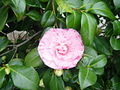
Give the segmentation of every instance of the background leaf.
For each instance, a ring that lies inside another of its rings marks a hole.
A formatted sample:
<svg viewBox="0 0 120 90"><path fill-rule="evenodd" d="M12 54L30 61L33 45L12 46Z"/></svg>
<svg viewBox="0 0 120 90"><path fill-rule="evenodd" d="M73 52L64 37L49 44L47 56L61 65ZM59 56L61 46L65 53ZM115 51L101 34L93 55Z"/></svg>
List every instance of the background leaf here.
<svg viewBox="0 0 120 90"><path fill-rule="evenodd" d="M8 16L8 8L7 7L4 7L0 8L0 30L1 32L4 27L6 23Z"/></svg>
<svg viewBox="0 0 120 90"><path fill-rule="evenodd" d="M25 0L11 0L12 4L11 2L11 7L16 16L18 21L20 21L24 15L25 14L26 4Z"/></svg>
<svg viewBox="0 0 120 90"><path fill-rule="evenodd" d="M4 50L7 46L9 42L7 38L5 37L0 37L0 52Z"/></svg>
<svg viewBox="0 0 120 90"><path fill-rule="evenodd" d="M79 80L81 89L83 89L94 84L95 84L95 83L97 79L97 78L96 74L89 69L90 68L80 67L79 70Z"/></svg>
<svg viewBox="0 0 120 90"><path fill-rule="evenodd" d="M93 5L92 10L91 12L95 14L99 14L99 15L107 17L113 20L115 19L115 16L113 14L104 2L100 1L102 2L98 2Z"/></svg>
<svg viewBox="0 0 120 90"><path fill-rule="evenodd" d="M113 0L114 4L116 8L120 8L120 0Z"/></svg>
<svg viewBox="0 0 120 90"><path fill-rule="evenodd" d="M28 89L31 90L29 89L36 90L38 89L39 82L39 78L38 73L34 70L35 69L31 67L21 66L13 65L15 66L10 66L10 70L13 72L11 72L12 78L13 81L15 86L21 89Z"/></svg>
<svg viewBox="0 0 120 90"><path fill-rule="evenodd" d="M110 41L110 43L113 49L116 50L120 50L120 40L116 38L113 36L111 36Z"/></svg>
<svg viewBox="0 0 120 90"><path fill-rule="evenodd" d="M112 24L113 24L113 35L119 35L120 33L120 21L115 20Z"/></svg>
<svg viewBox="0 0 120 90"><path fill-rule="evenodd" d="M4 81L5 76L5 72L3 67L0 67L0 88L1 88Z"/></svg>
<svg viewBox="0 0 120 90"><path fill-rule="evenodd" d="M50 11L45 12L43 15L42 19L41 20L41 24L43 27L47 27L53 25L55 21L55 16L52 11L48 10Z"/></svg>
<svg viewBox="0 0 120 90"><path fill-rule="evenodd" d="M81 22L80 24L81 18L81 13L75 12L71 14L72 15L67 16L66 20L66 24L67 28L73 28L77 30L81 29L80 28L80 26Z"/></svg>
<svg viewBox="0 0 120 90"><path fill-rule="evenodd" d="M42 66L43 64L43 63L38 53L37 48L32 49L27 55L26 54L25 61L24 62L26 66L30 66L35 67Z"/></svg>
<svg viewBox="0 0 120 90"><path fill-rule="evenodd" d="M80 29L81 34L84 44L88 46L91 45L94 39L95 34L97 25L97 22L94 16L90 14L86 13L82 13L81 24L81 31Z"/></svg>

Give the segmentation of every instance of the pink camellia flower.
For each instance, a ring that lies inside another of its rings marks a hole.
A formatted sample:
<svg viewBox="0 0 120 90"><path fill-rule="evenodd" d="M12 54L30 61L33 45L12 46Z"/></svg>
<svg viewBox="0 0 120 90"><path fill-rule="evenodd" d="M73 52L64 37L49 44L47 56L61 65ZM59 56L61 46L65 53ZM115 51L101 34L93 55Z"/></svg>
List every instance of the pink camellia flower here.
<svg viewBox="0 0 120 90"><path fill-rule="evenodd" d="M82 42L80 34L75 30L73 29L61 29L57 28L57 29L52 28L50 29L44 34L39 43L38 50L39 53L41 58L45 64L46 65L54 69L67 69L75 67L78 62L82 57L84 50L84 46Z"/></svg>

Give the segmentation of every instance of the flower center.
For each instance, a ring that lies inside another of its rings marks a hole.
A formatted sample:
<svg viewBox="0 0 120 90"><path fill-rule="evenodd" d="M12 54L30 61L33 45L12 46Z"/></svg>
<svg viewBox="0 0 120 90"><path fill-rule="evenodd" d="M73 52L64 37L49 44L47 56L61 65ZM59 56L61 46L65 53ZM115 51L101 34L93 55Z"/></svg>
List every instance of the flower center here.
<svg viewBox="0 0 120 90"><path fill-rule="evenodd" d="M65 45L58 45L56 48L56 53L63 55L65 55L68 51L68 46L64 44Z"/></svg>

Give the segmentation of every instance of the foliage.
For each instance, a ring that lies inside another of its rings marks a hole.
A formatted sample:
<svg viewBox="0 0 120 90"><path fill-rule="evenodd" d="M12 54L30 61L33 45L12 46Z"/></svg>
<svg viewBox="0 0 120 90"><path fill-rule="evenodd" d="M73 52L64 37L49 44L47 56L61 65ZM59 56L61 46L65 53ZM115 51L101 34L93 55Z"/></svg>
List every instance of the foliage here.
<svg viewBox="0 0 120 90"><path fill-rule="evenodd" d="M119 90L120 88L120 46L120 0L0 0L0 90L19 90L17 89L26 90L62 90L66 89L67 90L72 88L74 90L115 90ZM36 48L37 48L39 40L46 31L51 27L60 28L73 28L77 30L81 34L85 47L85 51L83 56L76 67L68 70L64 70L63 75L58 77L54 72L54 70L44 65L39 56ZM10 37L17 42L11 41ZM22 31L25 33L23 33L16 33ZM13 32L17 29L17 32ZM103 18L103 20L100 19Z"/></svg>

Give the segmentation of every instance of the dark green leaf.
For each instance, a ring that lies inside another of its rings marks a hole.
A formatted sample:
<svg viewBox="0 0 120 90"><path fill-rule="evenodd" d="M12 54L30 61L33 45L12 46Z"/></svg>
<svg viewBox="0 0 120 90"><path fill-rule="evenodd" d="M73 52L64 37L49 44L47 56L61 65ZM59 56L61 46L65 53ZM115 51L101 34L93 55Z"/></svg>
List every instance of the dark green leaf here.
<svg viewBox="0 0 120 90"><path fill-rule="evenodd" d="M20 21L24 15L26 7L26 4L25 0L11 0L11 7L16 16L18 21Z"/></svg>
<svg viewBox="0 0 120 90"><path fill-rule="evenodd" d="M17 58L10 60L8 64L11 65L23 65L23 62L22 61L24 60Z"/></svg>
<svg viewBox="0 0 120 90"><path fill-rule="evenodd" d="M81 22L80 24L81 18L81 14L77 12L76 12L72 13L72 14L67 16L66 20L66 24L67 28L73 28L79 30L80 28Z"/></svg>
<svg viewBox="0 0 120 90"><path fill-rule="evenodd" d="M44 75L43 77L43 81L46 89L49 89L49 83L52 76L50 72L50 70L47 70Z"/></svg>
<svg viewBox="0 0 120 90"><path fill-rule="evenodd" d="M120 88L120 80L118 76L114 76L114 78L113 76L111 80L112 82L112 89L115 90L119 90Z"/></svg>
<svg viewBox="0 0 120 90"><path fill-rule="evenodd" d="M87 9L91 8L93 5L94 4L100 1L101 0L83 0L83 7L85 7Z"/></svg>
<svg viewBox="0 0 120 90"><path fill-rule="evenodd" d="M39 83L39 78L38 74L35 70L34 68L30 67L23 66L19 66L15 65L17 66L10 66L11 74L13 82L15 86L21 89L36 90L38 89Z"/></svg>
<svg viewBox="0 0 120 90"><path fill-rule="evenodd" d="M7 46L9 42L7 38L3 37L0 37L0 52L4 50Z"/></svg>
<svg viewBox="0 0 120 90"><path fill-rule="evenodd" d="M55 16L52 11L48 10L50 11L46 11L43 15L41 22L41 24L43 27L47 27L53 25L55 21Z"/></svg>
<svg viewBox="0 0 120 90"><path fill-rule="evenodd" d="M109 43L108 40L104 39L106 38L100 37L95 37L95 41L94 39L95 45L95 49L101 53L102 53L106 55L111 55L112 53L112 51Z"/></svg>
<svg viewBox="0 0 120 90"><path fill-rule="evenodd" d="M4 7L0 8L0 30L1 32L4 27L6 23L8 16L8 8L7 7Z"/></svg>
<svg viewBox="0 0 120 90"><path fill-rule="evenodd" d="M50 84L50 90L64 90L64 83L61 77L58 77L53 74L52 76L49 84Z"/></svg>
<svg viewBox="0 0 120 90"><path fill-rule="evenodd" d="M67 82L70 82L68 81L72 78L72 74L70 70L64 70L63 76L63 80Z"/></svg>
<svg viewBox="0 0 120 90"><path fill-rule="evenodd" d="M42 60L41 60L37 50L37 48L32 49L27 55L26 54L25 61L24 62L26 66L30 66L35 67L42 66L43 64Z"/></svg>
<svg viewBox="0 0 120 90"><path fill-rule="evenodd" d="M113 30L114 35L119 35L120 33L120 21L115 20L112 24L113 24L113 29L114 31Z"/></svg>
<svg viewBox="0 0 120 90"><path fill-rule="evenodd" d="M41 2L48 2L50 0L38 0Z"/></svg>
<svg viewBox="0 0 120 90"><path fill-rule="evenodd" d="M92 68L93 72L94 72L98 75L102 75L104 72L104 68Z"/></svg>
<svg viewBox="0 0 120 90"><path fill-rule="evenodd" d="M120 8L120 0L113 0L114 4L116 8Z"/></svg>
<svg viewBox="0 0 120 90"><path fill-rule="evenodd" d="M115 19L115 17L108 7L105 3L101 1L102 2L95 3L92 8L92 13L101 15L102 16L108 17L109 18L113 20Z"/></svg>
<svg viewBox="0 0 120 90"><path fill-rule="evenodd" d="M34 7L41 7L41 5L39 1L40 0L26 0L26 4L29 6Z"/></svg>
<svg viewBox="0 0 120 90"><path fill-rule="evenodd" d="M81 26L81 31L80 29L81 34L84 44L89 46L90 45L91 45L94 39L95 34L97 25L97 22L94 16L90 14L86 13L82 13Z"/></svg>
<svg viewBox="0 0 120 90"><path fill-rule="evenodd" d="M100 55L96 57L95 57L90 64L91 67L96 68L101 68L105 66L107 62L106 56L104 55Z"/></svg>
<svg viewBox="0 0 120 90"><path fill-rule="evenodd" d="M81 4L82 6L82 1L80 0L56 0L57 3L59 7L58 10L59 8L60 13L67 12L72 13L73 12L73 8L80 8Z"/></svg>
<svg viewBox="0 0 120 90"><path fill-rule="evenodd" d="M87 87L92 85L95 84L95 83L97 79L97 78L96 74L89 69L90 68L80 67L79 70L79 78L80 86L82 90Z"/></svg>
<svg viewBox="0 0 120 90"><path fill-rule="evenodd" d="M1 88L4 80L5 74L4 68L5 69L4 67L0 67L0 88Z"/></svg>
<svg viewBox="0 0 120 90"><path fill-rule="evenodd" d="M110 41L110 43L113 49L116 50L120 50L120 39L118 39L113 36L111 36Z"/></svg>
<svg viewBox="0 0 120 90"><path fill-rule="evenodd" d="M35 21L40 21L41 20L41 16L39 12L34 10L31 11L26 14L28 16Z"/></svg>

